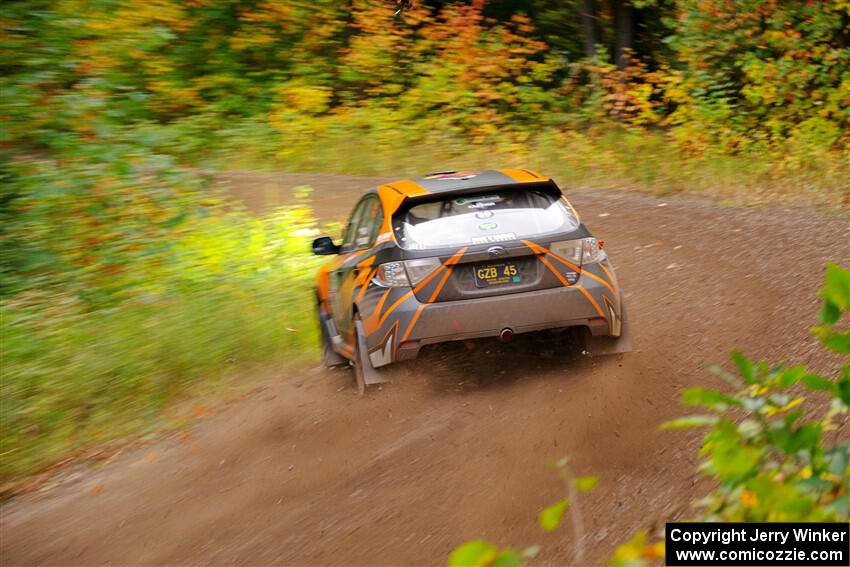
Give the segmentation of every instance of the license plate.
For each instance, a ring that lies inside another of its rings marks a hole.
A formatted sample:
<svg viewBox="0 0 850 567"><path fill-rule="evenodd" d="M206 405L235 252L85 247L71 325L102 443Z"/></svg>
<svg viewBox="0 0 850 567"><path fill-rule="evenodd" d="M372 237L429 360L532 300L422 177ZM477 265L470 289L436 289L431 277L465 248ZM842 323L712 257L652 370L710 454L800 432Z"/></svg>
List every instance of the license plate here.
<svg viewBox="0 0 850 567"><path fill-rule="evenodd" d="M520 275L518 267L512 262L503 262L505 263L487 264L479 264L473 268L475 283L477 287L487 287L495 285L511 284L520 282Z"/></svg>

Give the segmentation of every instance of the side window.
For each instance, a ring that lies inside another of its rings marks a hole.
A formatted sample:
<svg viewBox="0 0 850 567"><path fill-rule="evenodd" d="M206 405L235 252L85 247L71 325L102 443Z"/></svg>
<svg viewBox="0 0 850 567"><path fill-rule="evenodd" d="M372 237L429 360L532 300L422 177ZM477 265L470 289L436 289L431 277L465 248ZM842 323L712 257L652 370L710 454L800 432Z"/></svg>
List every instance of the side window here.
<svg viewBox="0 0 850 567"><path fill-rule="evenodd" d="M383 222L383 213L379 201L375 196L369 195L360 202L352 215L343 240L343 252L351 252L371 246L377 236L380 226Z"/></svg>
<svg viewBox="0 0 850 567"><path fill-rule="evenodd" d="M371 216L370 246L374 243L384 222L384 218L383 209L379 200L374 198L374 204L369 208L372 212Z"/></svg>
<svg viewBox="0 0 850 567"><path fill-rule="evenodd" d="M343 236L342 247L342 251L346 252L352 249L359 217L362 210L362 203L358 203L351 215L347 226Z"/></svg>
<svg viewBox="0 0 850 567"><path fill-rule="evenodd" d="M372 197L367 199L364 204L366 205L358 225L355 242L355 249L360 249L369 247L374 243L383 220L383 214L380 202L377 198Z"/></svg>

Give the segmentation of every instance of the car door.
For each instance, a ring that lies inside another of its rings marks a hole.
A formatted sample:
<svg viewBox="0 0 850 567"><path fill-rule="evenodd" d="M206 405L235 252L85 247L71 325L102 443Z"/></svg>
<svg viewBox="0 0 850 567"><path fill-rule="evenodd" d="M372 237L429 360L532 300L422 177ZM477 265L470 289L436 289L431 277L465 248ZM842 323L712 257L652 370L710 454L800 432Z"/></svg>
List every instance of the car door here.
<svg viewBox="0 0 850 567"><path fill-rule="evenodd" d="M369 252L361 253L373 246L383 218L379 200L376 196L371 194L364 197L355 208L348 225L341 247L340 253L343 257L342 262L331 274L331 281L333 302L332 307L337 327L345 338L351 330L353 311L354 295L358 288L356 284L359 274L357 265L369 257Z"/></svg>

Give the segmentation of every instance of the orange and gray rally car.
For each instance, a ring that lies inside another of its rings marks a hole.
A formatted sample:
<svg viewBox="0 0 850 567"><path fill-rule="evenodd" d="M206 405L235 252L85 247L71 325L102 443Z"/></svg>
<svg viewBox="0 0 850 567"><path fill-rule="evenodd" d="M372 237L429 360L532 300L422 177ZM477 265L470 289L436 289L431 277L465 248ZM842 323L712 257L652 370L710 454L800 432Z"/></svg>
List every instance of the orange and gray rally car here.
<svg viewBox="0 0 850 567"><path fill-rule="evenodd" d="M316 291L324 360L327 365L353 364L361 393L367 384L382 382L380 368L396 361L413 359L426 344L495 336L506 342L516 333L554 329L579 328L587 354L605 354L630 351L622 294L602 241L593 237L554 181L526 169L474 172L439 172L417 179L392 182L367 191L354 208L340 245L323 236L313 241L314 254L335 256L319 270Z"/></svg>

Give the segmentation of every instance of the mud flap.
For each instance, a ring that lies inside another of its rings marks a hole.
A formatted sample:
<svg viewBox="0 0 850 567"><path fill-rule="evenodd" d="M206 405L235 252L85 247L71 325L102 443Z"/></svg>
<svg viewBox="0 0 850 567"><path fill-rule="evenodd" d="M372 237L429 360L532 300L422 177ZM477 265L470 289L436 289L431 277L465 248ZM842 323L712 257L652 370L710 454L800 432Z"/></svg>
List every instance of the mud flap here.
<svg viewBox="0 0 850 567"><path fill-rule="evenodd" d="M622 304L621 315L622 319L619 337L599 336L593 337L588 331L585 336L585 346L584 351L587 356L600 356L631 352L632 346L630 332L630 318L627 316L624 304Z"/></svg>
<svg viewBox="0 0 850 567"><path fill-rule="evenodd" d="M342 366L348 364L348 360L343 357L334 350L334 343L332 339L335 335L336 331L328 315L324 313L320 306L317 309L320 327L320 336L322 351L322 357L324 365L328 367Z"/></svg>
<svg viewBox="0 0 850 567"><path fill-rule="evenodd" d="M358 357L357 363L362 369L365 386L389 382L385 376L385 372L380 372L373 367L369 358L362 321L358 319L355 321L356 333L355 332L358 343L357 355Z"/></svg>

